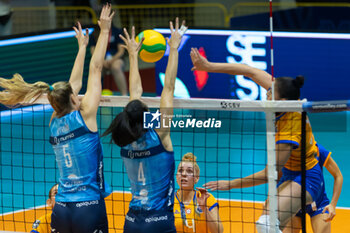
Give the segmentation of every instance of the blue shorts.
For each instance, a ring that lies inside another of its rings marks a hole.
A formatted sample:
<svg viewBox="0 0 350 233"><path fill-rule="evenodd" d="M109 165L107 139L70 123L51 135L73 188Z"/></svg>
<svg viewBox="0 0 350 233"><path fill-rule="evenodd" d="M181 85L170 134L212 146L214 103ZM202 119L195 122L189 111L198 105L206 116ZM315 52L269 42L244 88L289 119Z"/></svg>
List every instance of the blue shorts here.
<svg viewBox="0 0 350 233"><path fill-rule="evenodd" d="M52 232L69 233L92 233L96 232L103 233L108 233L108 223L106 211L105 203L104 199L100 200L89 201L79 202L56 202L51 216L51 226Z"/></svg>
<svg viewBox="0 0 350 233"><path fill-rule="evenodd" d="M172 210L149 211L137 210L129 209L129 210L125 218L124 233L176 233L176 229L174 223L174 214Z"/></svg>
<svg viewBox="0 0 350 233"><path fill-rule="evenodd" d="M310 204L306 206L306 212L311 218L317 215L322 214L323 211L326 206L329 205L330 202L326 194L324 193L319 199L319 200L315 202L316 204L316 210L313 210L312 205ZM302 216L301 209L296 215L297 217L301 217ZM327 211L325 211L325 213L330 213Z"/></svg>
<svg viewBox="0 0 350 233"><path fill-rule="evenodd" d="M324 209L330 202L327 196L325 189L325 184L323 180L321 183L321 194L319 197L313 204L315 204L315 205L314 209L313 206L310 204L306 206L306 213L311 217L313 217L322 213ZM301 209L296 215L297 217L301 217ZM327 210L325 213L329 213ZM318 166L319 166L319 164L315 165Z"/></svg>
<svg viewBox="0 0 350 233"><path fill-rule="evenodd" d="M319 165L317 163L313 168L306 171L306 189L310 194L313 200L314 201L318 200L322 193L322 185L324 185L324 181L322 171ZM278 187L283 183L290 180L295 182L301 185L301 171L292 171L284 167L283 166L282 171L283 174L277 186Z"/></svg>

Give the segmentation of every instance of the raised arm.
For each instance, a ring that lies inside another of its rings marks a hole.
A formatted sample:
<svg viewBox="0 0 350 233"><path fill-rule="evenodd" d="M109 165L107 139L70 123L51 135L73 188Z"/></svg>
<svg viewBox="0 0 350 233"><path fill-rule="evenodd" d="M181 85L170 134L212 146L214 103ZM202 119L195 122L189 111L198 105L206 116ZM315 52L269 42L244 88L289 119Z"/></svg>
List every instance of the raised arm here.
<svg viewBox="0 0 350 233"><path fill-rule="evenodd" d="M206 189L201 188L197 188L198 192L196 197L198 202L198 204L203 212L206 221L207 227L211 233L222 233L224 229L223 230L223 225L221 221L219 212L217 206L210 208L208 205L207 201L210 196ZM200 196L199 194L200 191Z"/></svg>
<svg viewBox="0 0 350 233"><path fill-rule="evenodd" d="M212 181L202 185L206 188L211 190L212 191L217 190L221 190L223 191L238 188L245 188L259 185L267 183L267 168L265 168L265 169L255 173L246 177L232 180L226 180Z"/></svg>
<svg viewBox="0 0 350 233"><path fill-rule="evenodd" d="M259 185L267 183L267 178L268 170L267 166L262 170L246 177L232 180L228 180L212 181L205 184L203 186L208 189L212 190L228 190L236 188L245 188ZM276 154L277 170L280 172L285 164L288 160L290 156L292 149L292 144L281 143L276 145Z"/></svg>
<svg viewBox="0 0 350 233"><path fill-rule="evenodd" d="M171 39L167 38L167 40L170 50L167 67L166 69L165 76L164 86L162 91L160 105L160 111L162 114L162 119L166 115L167 119L171 120L171 116L173 115L173 100L174 96L175 82L177 74L178 66L178 48L181 42L182 34L179 29L179 19L177 16L175 24L175 30L171 20L170 23ZM173 149L170 136L170 128L163 128L157 131L162 141L163 145L167 150L172 151ZM181 26L184 31L186 30L185 21L183 21Z"/></svg>
<svg viewBox="0 0 350 233"><path fill-rule="evenodd" d="M114 15L114 12L111 13L111 6L112 5L108 4L103 7L98 24L100 28L100 34L97 42L96 47L92 56L89 69L89 74L87 88L85 95L82 100L82 105L81 110L83 117L87 124L89 128L90 123L97 130L96 116L101 96L101 91L102 87L101 80L101 74L105 55L108 42L109 31L111 26L111 22Z"/></svg>
<svg viewBox="0 0 350 233"><path fill-rule="evenodd" d="M73 28L76 33L76 37L78 42L79 48L78 53L75 60L70 77L69 82L70 83L74 93L75 94L77 95L80 91L82 86L82 80L83 76L84 64L86 52L86 48L88 44L89 40L89 32L87 28L86 29L86 34L84 35L82 31L82 28L80 22L77 22L78 29L77 27L73 27Z"/></svg>
<svg viewBox="0 0 350 233"><path fill-rule="evenodd" d="M326 165L327 170L329 171L334 178L334 182L333 193L331 201L329 205L327 205L323 211L324 214L326 210L327 211L330 212L325 220L326 222L330 221L335 217L336 213L336 207L342 188L343 181L343 177L341 172L338 166L334 160L330 157Z"/></svg>
<svg viewBox="0 0 350 233"><path fill-rule="evenodd" d="M233 75L243 75L252 79L253 81L267 90L270 88L272 84L271 75L264 71L244 64L224 63L218 63L210 62L205 58L201 56L197 48L192 48L190 53L193 66L192 70L197 70L210 72L217 73L225 73Z"/></svg>
<svg viewBox="0 0 350 233"><path fill-rule="evenodd" d="M139 42L137 43L135 40L135 28L133 25L132 29L131 38L130 36L125 28L124 27L124 31L125 37L121 35L120 34L120 38L124 41L125 45L121 45L121 47L126 49L128 51L129 57L130 68L129 73L129 86L130 102L131 100L140 99L141 97L143 92L141 79L138 66L138 53L140 49L143 42L144 38Z"/></svg>

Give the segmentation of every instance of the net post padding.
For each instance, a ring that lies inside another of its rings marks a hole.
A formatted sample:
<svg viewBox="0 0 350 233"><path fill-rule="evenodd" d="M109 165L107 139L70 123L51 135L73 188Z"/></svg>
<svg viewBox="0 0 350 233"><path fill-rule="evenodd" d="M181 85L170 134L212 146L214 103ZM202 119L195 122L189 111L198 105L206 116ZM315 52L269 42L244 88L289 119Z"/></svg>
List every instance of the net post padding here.
<svg viewBox="0 0 350 233"><path fill-rule="evenodd" d="M276 189L278 174L276 168L276 157L275 134L275 112L269 110L266 114L266 130L267 154L268 180L268 184L269 212L270 218L269 233L275 233L279 232L277 222L278 215L277 196L277 189Z"/></svg>
<svg viewBox="0 0 350 233"><path fill-rule="evenodd" d="M306 233L306 124L307 116L305 111L302 112L301 127L301 172L302 170L301 177L301 193L301 210L302 214L301 218L302 222L302 233Z"/></svg>

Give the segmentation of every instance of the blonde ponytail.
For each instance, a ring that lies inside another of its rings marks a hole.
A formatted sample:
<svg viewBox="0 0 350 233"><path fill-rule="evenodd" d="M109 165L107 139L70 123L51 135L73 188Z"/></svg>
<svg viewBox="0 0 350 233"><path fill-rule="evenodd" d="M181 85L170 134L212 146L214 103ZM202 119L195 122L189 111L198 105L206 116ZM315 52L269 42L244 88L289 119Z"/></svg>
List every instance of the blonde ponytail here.
<svg viewBox="0 0 350 233"><path fill-rule="evenodd" d="M182 160L182 162L189 162L193 163L193 164L196 174L194 175L199 176L200 174L200 169L196 161L197 158L196 157L193 153L190 152L183 155Z"/></svg>
<svg viewBox="0 0 350 233"><path fill-rule="evenodd" d="M0 91L0 103L7 106L15 106L22 103L32 103L36 101L41 95L50 91L50 85L44 82L37 82L33 84L28 84L30 83L25 82L20 74L14 74L12 79L8 79L0 78L0 86L3 90Z"/></svg>

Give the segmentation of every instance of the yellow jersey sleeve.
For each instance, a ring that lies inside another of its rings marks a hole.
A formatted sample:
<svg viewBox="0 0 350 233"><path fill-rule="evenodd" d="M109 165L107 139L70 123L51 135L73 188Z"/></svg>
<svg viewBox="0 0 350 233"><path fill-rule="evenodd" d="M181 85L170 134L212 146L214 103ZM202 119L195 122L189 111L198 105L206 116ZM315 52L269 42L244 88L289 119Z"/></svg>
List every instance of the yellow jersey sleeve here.
<svg viewBox="0 0 350 233"><path fill-rule="evenodd" d="M207 206L209 210L210 211L216 207L218 208L219 207L218 203L216 199L213 195L209 193L210 196L209 197L207 200Z"/></svg>
<svg viewBox="0 0 350 233"><path fill-rule="evenodd" d="M49 213L47 214L42 216L34 222L32 228L31 233L51 233L51 227L50 229L51 219L51 213Z"/></svg>

